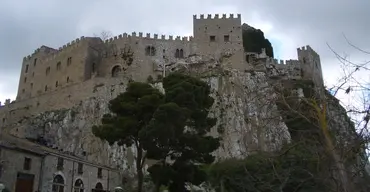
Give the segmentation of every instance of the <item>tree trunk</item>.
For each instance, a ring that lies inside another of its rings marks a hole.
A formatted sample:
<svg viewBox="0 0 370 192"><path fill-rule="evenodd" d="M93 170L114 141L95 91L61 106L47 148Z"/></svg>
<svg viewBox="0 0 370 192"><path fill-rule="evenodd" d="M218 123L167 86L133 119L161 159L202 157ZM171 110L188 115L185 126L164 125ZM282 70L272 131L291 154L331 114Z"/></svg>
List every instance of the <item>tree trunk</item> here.
<svg viewBox="0 0 370 192"><path fill-rule="evenodd" d="M142 192L143 182L143 177L142 162L143 152L141 148L142 147L137 146L137 153L138 151L136 161L137 177L138 181L137 188L137 192Z"/></svg>

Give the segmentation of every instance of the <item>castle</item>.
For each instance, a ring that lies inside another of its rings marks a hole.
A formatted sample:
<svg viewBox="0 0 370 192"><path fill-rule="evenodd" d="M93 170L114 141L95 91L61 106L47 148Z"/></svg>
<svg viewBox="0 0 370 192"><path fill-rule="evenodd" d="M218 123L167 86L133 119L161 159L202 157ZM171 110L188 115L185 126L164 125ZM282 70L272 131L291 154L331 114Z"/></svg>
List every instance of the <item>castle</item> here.
<svg viewBox="0 0 370 192"><path fill-rule="evenodd" d="M98 37L80 37L64 45L58 49L42 46L34 51L34 53L23 58L17 97L13 103L14 107L8 106L13 109L18 108L45 105L45 102L64 102L61 97L55 101L46 98L61 94L68 94L69 98L75 96L77 100L82 100L90 93L76 93L83 91L82 87L90 81L115 78L120 73L124 73L126 77L136 81L146 81L148 77L160 78L165 73L167 67L180 62L186 58L193 57L197 55L208 56L214 59L228 58L222 62L227 67L239 70L250 70L255 68L255 63L260 63L265 67L272 66L283 70L287 69L289 78L299 78L312 80L317 84L323 84L320 56L309 46L297 48L298 60L278 61L272 58L268 58L265 54L245 53L243 48L241 15L209 15L193 16L193 37L170 36L167 38L163 35L146 33L145 37L142 32L129 34L124 33L104 41ZM11 119L11 114L4 114L5 108L0 111L0 126L5 123L6 119ZM40 112L52 109L46 106ZM7 100L4 105L9 105L11 100ZM66 103L59 105L64 107Z"/></svg>
<svg viewBox="0 0 370 192"><path fill-rule="evenodd" d="M168 64L196 54L201 55L210 55L214 58L219 58L223 55L230 54L229 65L233 68L240 70L244 70L251 67L243 48L241 21L241 15L239 14L235 17L232 13L228 18L225 13L221 17L217 14L213 16L215 17L200 15L200 19L193 15L193 37L176 37L170 36L167 39L163 34L160 38L156 33L153 37L149 32L144 37L142 33L122 34L109 39L104 42L99 38L95 37L81 37L63 46L58 49L42 46L31 55L24 57L20 77L17 97L17 101L33 98L41 95L60 90L71 85L81 83L97 77L102 78L109 78L117 76L117 72L124 71L131 76L133 80L144 81L149 75L156 77L162 74L163 68L162 64ZM289 60L278 64L275 60L269 58L268 62L281 68L292 67L298 67L295 76L302 76L302 78L313 79L317 82L322 81L322 75L319 55L308 46L298 49L298 60Z"/></svg>
<svg viewBox="0 0 370 192"><path fill-rule="evenodd" d="M23 58L17 97L15 101L6 100L5 105L0 105L0 130L20 138L29 138L36 139L41 135L53 140L53 145L87 159L93 147L99 148L96 138L90 137L93 144L87 144L80 141L80 137L91 134L90 130L93 123L97 123L106 109L107 102L125 90L125 85L130 81L146 81L150 79L159 80L165 75L182 67L199 73L219 67L237 72L233 78L237 78L244 90L230 90L234 83L227 82L223 85L217 84L220 88L219 103L217 107L225 107L216 116L228 127L243 129L248 126L254 126L255 116L248 117L250 108L258 108L249 105L254 102L248 97L248 86L253 87L265 97L270 95L254 84L247 81L258 81L250 75L249 71L261 71L272 78L312 80L316 84L322 87L323 83L320 56L309 46L297 48L298 60L278 61L267 56L263 49L261 54L244 52L242 33L242 23L240 14L221 15L205 15L193 16L193 37L177 37L154 34L134 33L130 34L124 33L109 39L102 39L98 37L80 37L64 45L58 49L42 46L32 54ZM263 127L271 137L262 139L267 143L257 147L264 149L277 148L285 140L289 139L286 126L278 120L269 120L270 125ZM248 150L253 145L252 132L242 133L231 133L229 147L232 147L241 136L248 144ZM99 159L105 162L111 160L109 155L104 155L108 149L89 159ZM271 107L265 106L259 108L266 114L274 111ZM78 108L80 115L77 121L72 108ZM226 116L222 117L223 110L229 110ZM121 161L122 154L113 156ZM245 117L253 120L248 122L244 121ZM234 102L235 108L229 107ZM66 109L65 113L59 112Z"/></svg>

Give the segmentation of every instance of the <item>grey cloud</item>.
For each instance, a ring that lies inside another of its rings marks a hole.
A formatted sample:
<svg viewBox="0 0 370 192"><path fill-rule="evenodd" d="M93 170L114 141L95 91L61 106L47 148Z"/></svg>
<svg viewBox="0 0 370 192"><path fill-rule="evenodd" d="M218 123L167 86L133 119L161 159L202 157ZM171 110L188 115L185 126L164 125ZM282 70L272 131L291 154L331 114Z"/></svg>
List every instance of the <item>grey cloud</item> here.
<svg viewBox="0 0 370 192"><path fill-rule="evenodd" d="M258 12L263 20L271 22L274 26L274 30L284 33L293 38L298 46L310 44L320 53L323 61L331 61L332 56L325 43L329 41L335 49L355 54L354 50L349 50L343 40L342 33L346 34L349 39L362 48L370 50L370 24L368 20L370 14L367 10L370 6L370 1L366 0L349 1L345 0L317 0L307 1L285 0L276 1L266 0L204 0L172 1L168 0L154 1L132 1L112 0L108 1L92 0L82 0L76 1L68 0L50 1L44 0L22 1L10 1L0 2L0 86L0 96L15 93L18 82L18 77L22 59L26 55L31 54L35 49L44 44L56 48L80 36L90 36L102 30L109 30L116 34L135 31L181 35L192 32L192 15L202 13L206 14L227 7L222 13L227 13L231 10L236 10L241 13L244 21L251 20L252 12Z"/></svg>

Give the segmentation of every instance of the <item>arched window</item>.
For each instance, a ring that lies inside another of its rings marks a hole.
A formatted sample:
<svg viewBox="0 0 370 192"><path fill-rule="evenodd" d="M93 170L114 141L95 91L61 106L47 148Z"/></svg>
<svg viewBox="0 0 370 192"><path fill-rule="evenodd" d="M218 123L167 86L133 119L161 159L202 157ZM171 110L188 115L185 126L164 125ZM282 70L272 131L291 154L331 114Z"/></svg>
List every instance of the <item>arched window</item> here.
<svg viewBox="0 0 370 192"><path fill-rule="evenodd" d="M179 58L180 52L179 54L179 49L176 49L175 56L175 58Z"/></svg>
<svg viewBox="0 0 370 192"><path fill-rule="evenodd" d="M154 56L156 52L156 50L154 46L147 46L145 49L145 55L150 56Z"/></svg>
<svg viewBox="0 0 370 192"><path fill-rule="evenodd" d="M74 185L74 192L84 192L84 188L83 181L81 179L77 179Z"/></svg>
<svg viewBox="0 0 370 192"><path fill-rule="evenodd" d="M151 46L151 48L150 55L153 56L155 55L156 51L155 47Z"/></svg>
<svg viewBox="0 0 370 192"><path fill-rule="evenodd" d="M92 192L104 192L103 187L103 185L99 182L95 185L95 189L92 189Z"/></svg>
<svg viewBox="0 0 370 192"><path fill-rule="evenodd" d="M119 66L114 66L112 69L112 73L111 71L112 75L111 73L112 77L117 77L121 71L121 67Z"/></svg>
<svg viewBox="0 0 370 192"><path fill-rule="evenodd" d="M180 49L179 53L179 57L181 58L185 58L184 57L183 49Z"/></svg>
<svg viewBox="0 0 370 192"><path fill-rule="evenodd" d="M64 192L64 180L62 176L60 175L56 175L53 180L52 187L52 192Z"/></svg>

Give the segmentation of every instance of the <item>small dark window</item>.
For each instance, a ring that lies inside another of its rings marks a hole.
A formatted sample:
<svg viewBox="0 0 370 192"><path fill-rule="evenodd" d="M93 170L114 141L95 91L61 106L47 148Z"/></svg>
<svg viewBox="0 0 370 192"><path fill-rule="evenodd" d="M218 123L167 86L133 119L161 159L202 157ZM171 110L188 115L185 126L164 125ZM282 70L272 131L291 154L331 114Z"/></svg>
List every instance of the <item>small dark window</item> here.
<svg viewBox="0 0 370 192"><path fill-rule="evenodd" d="M180 59L181 58L184 58L184 54L183 49L180 49L179 54Z"/></svg>
<svg viewBox="0 0 370 192"><path fill-rule="evenodd" d="M72 57L68 57L67 60L67 66L70 66L72 62Z"/></svg>
<svg viewBox="0 0 370 192"><path fill-rule="evenodd" d="M303 62L305 65L306 61L306 58L303 58Z"/></svg>
<svg viewBox="0 0 370 192"><path fill-rule="evenodd" d="M59 71L61 68L61 62L58 62L57 65L57 70Z"/></svg>
<svg viewBox="0 0 370 192"><path fill-rule="evenodd" d="M156 50L155 47L151 46L147 46L145 49L145 54L148 56L154 56L156 54Z"/></svg>
<svg viewBox="0 0 370 192"><path fill-rule="evenodd" d="M212 42L216 41L216 37L214 36L210 36L210 41Z"/></svg>
<svg viewBox="0 0 370 192"><path fill-rule="evenodd" d="M98 168L97 178L98 176L98 178L102 178L102 168Z"/></svg>
<svg viewBox="0 0 370 192"><path fill-rule="evenodd" d="M50 72L50 67L47 67L46 71L46 75L48 75Z"/></svg>
<svg viewBox="0 0 370 192"><path fill-rule="evenodd" d="M229 42L230 40L230 36L228 35L224 35L224 42Z"/></svg>
<svg viewBox="0 0 370 192"><path fill-rule="evenodd" d="M78 174L83 174L83 164L82 163L78 163L78 171L77 169Z"/></svg>
<svg viewBox="0 0 370 192"><path fill-rule="evenodd" d="M25 93L25 89L22 89L22 93Z"/></svg>
<svg viewBox="0 0 370 192"><path fill-rule="evenodd" d="M58 157L57 164L57 170L63 170L64 164L64 159L60 157Z"/></svg>
<svg viewBox="0 0 370 192"><path fill-rule="evenodd" d="M24 78L24 83L28 82L27 81L27 77Z"/></svg>
<svg viewBox="0 0 370 192"><path fill-rule="evenodd" d="M28 71L29 65L26 65L25 72L26 74Z"/></svg>
<svg viewBox="0 0 370 192"><path fill-rule="evenodd" d="M68 76L67 79L67 83L69 83L70 78Z"/></svg>
<svg viewBox="0 0 370 192"><path fill-rule="evenodd" d="M34 77L34 71L32 74L32 77Z"/></svg>
<svg viewBox="0 0 370 192"><path fill-rule="evenodd" d="M177 50L176 48L175 54L175 58L179 58L180 53L178 48Z"/></svg>
<svg viewBox="0 0 370 192"><path fill-rule="evenodd" d="M24 158L24 162L23 169L26 170L30 170L31 168L31 158L24 157L26 158Z"/></svg>
<svg viewBox="0 0 370 192"><path fill-rule="evenodd" d="M30 84L32 90L33 87L33 83Z"/></svg>
<svg viewBox="0 0 370 192"><path fill-rule="evenodd" d="M45 89L46 92L48 90L48 86L46 84Z"/></svg>
<svg viewBox="0 0 370 192"><path fill-rule="evenodd" d="M36 66L37 61L37 57L36 59L35 57L33 65Z"/></svg>
<svg viewBox="0 0 370 192"><path fill-rule="evenodd" d="M58 81L56 81L55 86L56 87L60 86L59 85Z"/></svg>
<svg viewBox="0 0 370 192"><path fill-rule="evenodd" d="M94 63L92 63L92 73L95 73L96 69L96 64Z"/></svg>

